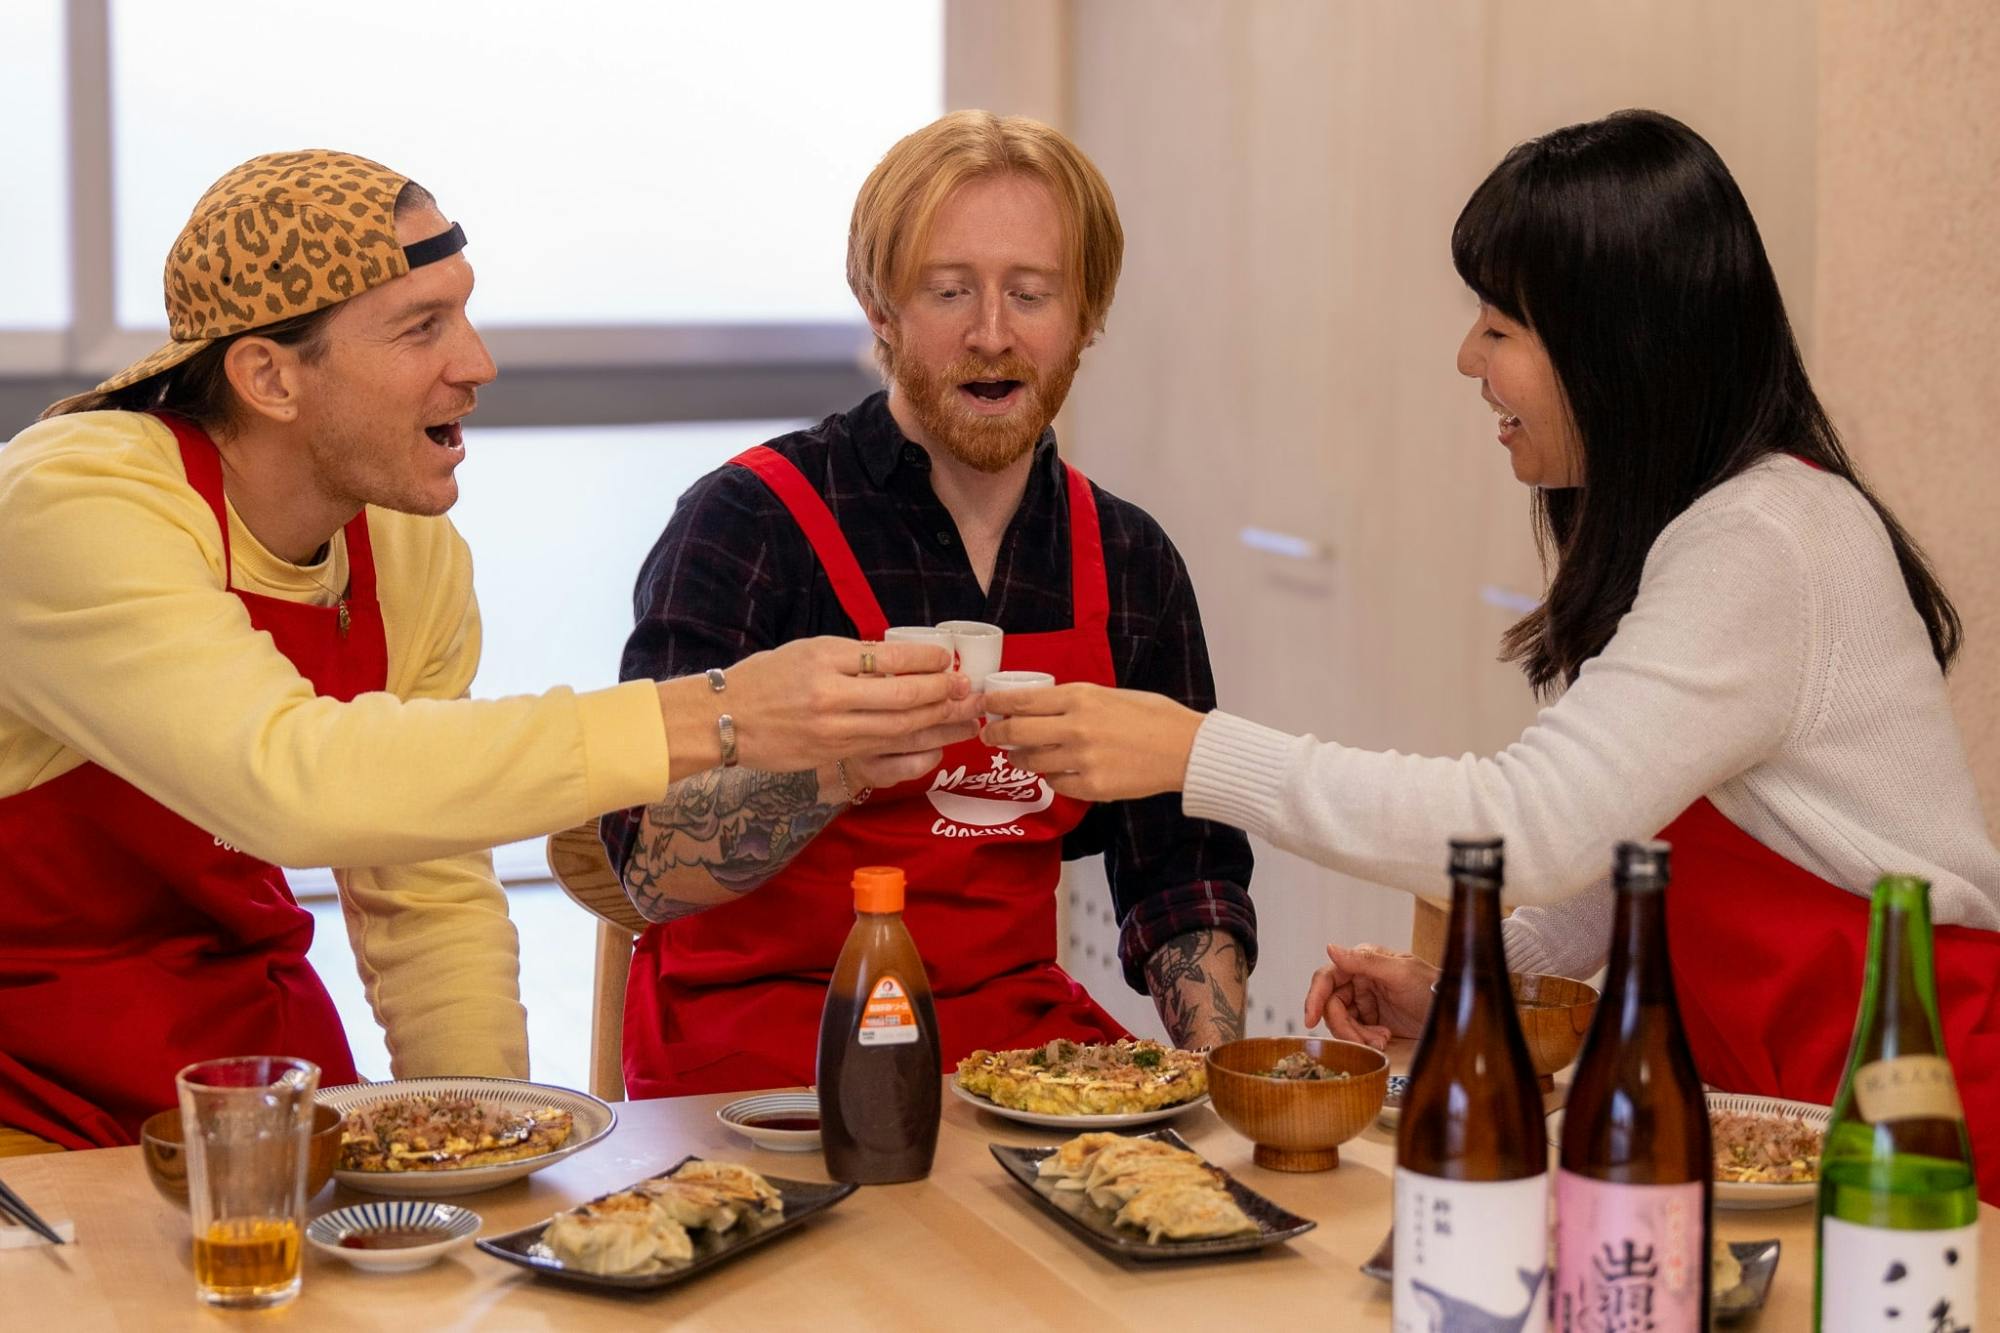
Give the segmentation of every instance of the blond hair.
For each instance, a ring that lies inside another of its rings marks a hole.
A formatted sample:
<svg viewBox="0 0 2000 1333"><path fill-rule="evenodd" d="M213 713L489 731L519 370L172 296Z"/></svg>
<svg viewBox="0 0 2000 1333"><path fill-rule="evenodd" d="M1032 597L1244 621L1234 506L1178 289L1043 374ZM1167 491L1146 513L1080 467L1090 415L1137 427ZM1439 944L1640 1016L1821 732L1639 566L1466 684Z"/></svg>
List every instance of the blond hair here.
<svg viewBox="0 0 2000 1333"><path fill-rule="evenodd" d="M985 111L954 111L899 141L870 173L855 202L848 240L847 275L850 288L869 313L889 318L914 285L916 257L922 254L938 212L960 187L976 179L1016 173L1038 180L1051 191L1062 214L1070 278L1079 284L1079 336L1093 336L1104 329L1122 263L1124 239L1112 193L1101 172L1076 145L1048 125L1022 117L1001 117ZM878 337L875 355L887 368L890 350Z"/></svg>

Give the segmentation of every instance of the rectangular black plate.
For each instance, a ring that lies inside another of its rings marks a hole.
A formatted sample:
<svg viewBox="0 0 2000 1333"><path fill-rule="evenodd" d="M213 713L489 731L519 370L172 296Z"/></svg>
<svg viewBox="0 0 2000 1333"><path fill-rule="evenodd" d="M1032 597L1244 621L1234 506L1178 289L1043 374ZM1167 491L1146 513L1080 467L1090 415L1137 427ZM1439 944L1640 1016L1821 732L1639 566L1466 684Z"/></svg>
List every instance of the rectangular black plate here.
<svg viewBox="0 0 2000 1333"><path fill-rule="evenodd" d="M1743 1270L1739 1284L1727 1292L1716 1293L1712 1300L1711 1319L1714 1324L1730 1324L1762 1309L1767 1299L1779 1260L1780 1242L1774 1239L1756 1242L1730 1242L1728 1247Z"/></svg>
<svg viewBox="0 0 2000 1333"><path fill-rule="evenodd" d="M1223 1173L1223 1182L1230 1195L1258 1227L1257 1233L1212 1239L1147 1241L1141 1234L1115 1225L1112 1212L1090 1202L1080 1191L1055 1191L1042 1185L1037 1176L1038 1163L1058 1150L1052 1147L1027 1148L990 1144L990 1151L1003 1168L1029 1192L1039 1206L1101 1250L1121 1258L1141 1261L1186 1260L1242 1253L1285 1242L1313 1229L1317 1223L1284 1209ZM1189 1145L1170 1129L1129 1136L1156 1140L1190 1152Z"/></svg>
<svg viewBox="0 0 2000 1333"><path fill-rule="evenodd" d="M600 1288L626 1290L653 1290L678 1284L795 1228L810 1216L832 1206L859 1188L853 1183L827 1184L795 1181L766 1175L767 1182L780 1193L784 1204L784 1219L747 1232L742 1224L720 1235L702 1228L689 1232L694 1242L694 1257L675 1267L648 1275L602 1275L571 1269L549 1254L533 1252L550 1222L545 1221L507 1234L476 1240L476 1247L492 1256L563 1281ZM657 1175L667 1175L697 1157L689 1155Z"/></svg>
<svg viewBox="0 0 2000 1333"><path fill-rule="evenodd" d="M1738 1285L1712 1297L1711 1322L1714 1326L1732 1324L1762 1309L1767 1299L1780 1254L1780 1243L1776 1239L1756 1242L1729 1242L1729 1249L1741 1267L1742 1275ZM1364 1274L1385 1282L1393 1279L1393 1229L1374 1255L1360 1267Z"/></svg>

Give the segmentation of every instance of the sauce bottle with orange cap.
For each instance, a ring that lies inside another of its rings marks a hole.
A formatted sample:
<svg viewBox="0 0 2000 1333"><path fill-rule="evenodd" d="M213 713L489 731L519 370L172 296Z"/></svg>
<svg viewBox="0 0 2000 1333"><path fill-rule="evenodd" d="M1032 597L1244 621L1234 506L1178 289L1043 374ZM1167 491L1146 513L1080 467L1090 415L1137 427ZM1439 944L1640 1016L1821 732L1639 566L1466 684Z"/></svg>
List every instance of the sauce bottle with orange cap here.
<svg viewBox="0 0 2000 1333"><path fill-rule="evenodd" d="M830 1177L839 1181L872 1184L914 1180L929 1175L940 1123L940 1048L933 1000L922 961L901 916L905 891L904 872L894 867L857 868L853 878L857 918L836 964L822 1018L816 1067L824 1159Z"/></svg>

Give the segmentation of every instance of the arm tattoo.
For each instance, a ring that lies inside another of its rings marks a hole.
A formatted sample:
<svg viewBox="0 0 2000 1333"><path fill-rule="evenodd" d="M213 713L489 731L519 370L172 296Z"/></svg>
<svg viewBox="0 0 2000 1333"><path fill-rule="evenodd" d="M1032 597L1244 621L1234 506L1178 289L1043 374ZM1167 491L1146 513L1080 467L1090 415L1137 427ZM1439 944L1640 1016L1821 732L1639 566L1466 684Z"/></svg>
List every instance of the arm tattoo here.
<svg viewBox="0 0 2000 1333"><path fill-rule="evenodd" d="M844 803L820 804L817 771L782 773L715 768L674 783L662 801L649 807L623 876L626 893L648 921L670 921L713 904L686 900L674 890L673 877L691 867L699 867L717 884L735 894L747 893L776 875L844 808Z"/></svg>
<svg viewBox="0 0 2000 1333"><path fill-rule="evenodd" d="M1144 966L1145 974L1159 1013L1174 1044L1184 1048L1207 1047L1243 1036L1247 970L1244 953L1234 937L1220 930L1204 929L1181 934L1158 948Z"/></svg>

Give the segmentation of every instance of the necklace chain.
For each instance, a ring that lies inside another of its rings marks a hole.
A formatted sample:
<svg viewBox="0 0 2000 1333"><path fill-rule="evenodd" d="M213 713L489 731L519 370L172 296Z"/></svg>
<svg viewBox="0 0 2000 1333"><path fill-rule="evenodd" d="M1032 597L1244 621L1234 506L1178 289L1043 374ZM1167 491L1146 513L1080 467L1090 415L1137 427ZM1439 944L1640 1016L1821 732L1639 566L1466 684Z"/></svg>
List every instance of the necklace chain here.
<svg viewBox="0 0 2000 1333"><path fill-rule="evenodd" d="M335 597L336 601L335 605L338 633L343 638L347 637L351 624L351 617L347 601L347 594L345 589L337 591L318 577L306 566L293 566L319 589ZM352 574L349 570L349 586L351 586Z"/></svg>

